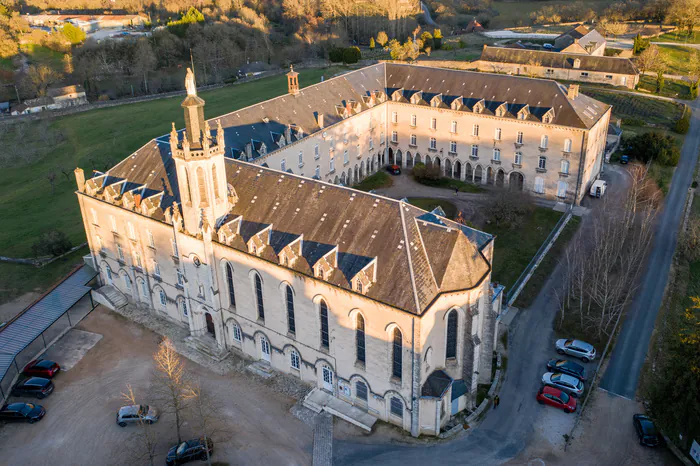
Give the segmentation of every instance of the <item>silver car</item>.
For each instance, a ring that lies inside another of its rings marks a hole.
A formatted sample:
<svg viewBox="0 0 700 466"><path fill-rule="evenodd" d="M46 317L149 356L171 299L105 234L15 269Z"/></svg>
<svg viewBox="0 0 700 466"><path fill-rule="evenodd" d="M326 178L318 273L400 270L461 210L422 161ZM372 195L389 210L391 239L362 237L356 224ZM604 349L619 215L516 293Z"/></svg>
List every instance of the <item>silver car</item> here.
<svg viewBox="0 0 700 466"><path fill-rule="evenodd" d="M159 414L155 408L145 405L132 405L121 407L118 412L116 421L119 426L124 427L128 424L142 421L151 425L158 420Z"/></svg>
<svg viewBox="0 0 700 466"><path fill-rule="evenodd" d="M575 398L580 397L584 391L584 386L583 382L576 378L567 374L547 372L542 377L542 384L550 386L559 389L569 394Z"/></svg>
<svg viewBox="0 0 700 466"><path fill-rule="evenodd" d="M594 348L591 344L579 340L565 339L561 339L556 341L556 352L562 355L567 354L581 359L582 361L587 362L594 360L596 356L596 352Z"/></svg>

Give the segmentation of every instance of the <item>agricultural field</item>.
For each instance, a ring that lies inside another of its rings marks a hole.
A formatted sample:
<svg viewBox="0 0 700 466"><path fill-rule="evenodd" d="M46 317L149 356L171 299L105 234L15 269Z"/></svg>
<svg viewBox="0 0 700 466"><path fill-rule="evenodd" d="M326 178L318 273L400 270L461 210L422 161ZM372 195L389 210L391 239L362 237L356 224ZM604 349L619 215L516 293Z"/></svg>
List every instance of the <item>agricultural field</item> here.
<svg viewBox="0 0 700 466"><path fill-rule="evenodd" d="M613 109L612 114L613 118L621 118L623 122L635 126L640 126L649 125L662 126L670 129L678 118L682 115L683 108L682 104L639 96L627 94L608 92L597 89L586 88L581 92L591 97L608 104L613 105Z"/></svg>

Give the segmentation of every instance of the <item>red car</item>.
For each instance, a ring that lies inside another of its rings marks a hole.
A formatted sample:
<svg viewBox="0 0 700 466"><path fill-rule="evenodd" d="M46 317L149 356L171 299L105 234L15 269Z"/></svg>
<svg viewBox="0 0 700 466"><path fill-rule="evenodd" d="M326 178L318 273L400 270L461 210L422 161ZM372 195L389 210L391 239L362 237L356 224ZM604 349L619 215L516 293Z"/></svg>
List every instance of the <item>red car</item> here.
<svg viewBox="0 0 700 466"><path fill-rule="evenodd" d="M55 361L45 360L40 359L38 360L34 360L29 363L24 367L23 372L27 376L47 378L52 378L60 371L60 367Z"/></svg>
<svg viewBox="0 0 700 466"><path fill-rule="evenodd" d="M572 413L576 411L577 403L575 399L564 392L558 389L549 386L545 386L540 388L537 394L537 403L550 405L563 410L567 413Z"/></svg>

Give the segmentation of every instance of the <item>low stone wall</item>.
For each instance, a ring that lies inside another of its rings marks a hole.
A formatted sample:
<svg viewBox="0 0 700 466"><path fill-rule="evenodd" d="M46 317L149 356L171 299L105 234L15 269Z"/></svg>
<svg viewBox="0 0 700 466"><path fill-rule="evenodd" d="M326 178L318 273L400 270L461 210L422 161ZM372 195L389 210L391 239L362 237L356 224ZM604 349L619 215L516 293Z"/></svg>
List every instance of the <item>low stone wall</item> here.
<svg viewBox="0 0 700 466"><path fill-rule="evenodd" d="M476 70L476 62L471 62L451 60L436 60L425 59L421 60L418 60L411 63L413 65L438 68L445 68L461 70ZM380 60L380 62L405 64L407 62L392 60Z"/></svg>

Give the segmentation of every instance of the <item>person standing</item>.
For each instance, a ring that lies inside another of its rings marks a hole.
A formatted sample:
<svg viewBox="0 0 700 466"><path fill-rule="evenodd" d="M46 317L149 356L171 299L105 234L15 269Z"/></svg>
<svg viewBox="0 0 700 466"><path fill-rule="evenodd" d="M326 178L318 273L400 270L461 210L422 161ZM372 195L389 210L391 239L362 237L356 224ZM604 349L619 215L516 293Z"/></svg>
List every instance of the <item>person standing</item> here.
<svg viewBox="0 0 700 466"><path fill-rule="evenodd" d="M459 191L459 189L460 188L456 187L454 189L454 195L457 196Z"/></svg>
<svg viewBox="0 0 700 466"><path fill-rule="evenodd" d="M498 395L496 395L493 400L493 406L495 410L498 406L500 402L500 399Z"/></svg>

